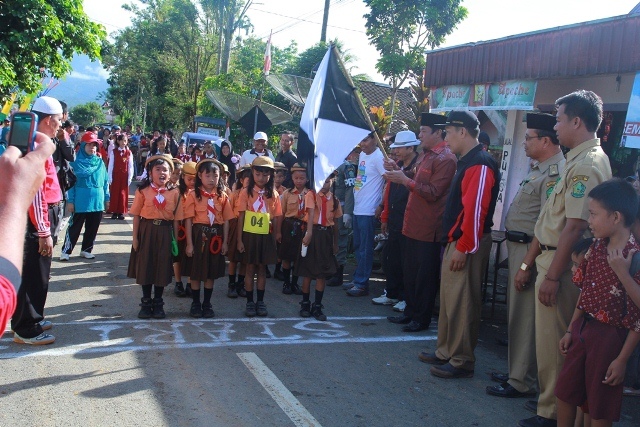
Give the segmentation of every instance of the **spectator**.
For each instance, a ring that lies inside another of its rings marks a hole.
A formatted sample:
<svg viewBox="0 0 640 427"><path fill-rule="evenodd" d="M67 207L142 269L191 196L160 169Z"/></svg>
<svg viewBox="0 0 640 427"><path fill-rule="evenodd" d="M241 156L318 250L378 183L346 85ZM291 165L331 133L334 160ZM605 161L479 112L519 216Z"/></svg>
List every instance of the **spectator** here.
<svg viewBox="0 0 640 427"><path fill-rule="evenodd" d="M485 132L481 131L478 137L478 140L481 145L482 143L482 148L484 151L488 151L490 144L490 139L489 135Z"/></svg>
<svg viewBox="0 0 640 427"><path fill-rule="evenodd" d="M110 187L110 210L112 214L111 219L125 220L124 214L128 212L129 187L132 181L134 174L134 166L133 155L127 146L127 136L124 134L119 134L116 139L117 148L112 150L108 170L108 179Z"/></svg>
<svg viewBox="0 0 640 427"><path fill-rule="evenodd" d="M263 156L268 156L272 161L276 161L271 151L267 148L267 144L268 138L265 132L257 132L254 136L254 149L246 150L242 155L240 162L240 167L248 164L251 165L253 161L256 157Z"/></svg>
<svg viewBox="0 0 640 427"><path fill-rule="evenodd" d="M294 142L294 136L289 132L285 132L281 134L280 141L280 150L276 156L275 161L283 163L287 169L287 173L283 185L287 188L293 188L293 182L291 176L291 169L297 161L297 156L292 150L292 146Z"/></svg>
<svg viewBox="0 0 640 427"><path fill-rule="evenodd" d="M226 165L229 171L228 185L231 189L236 180L236 167L238 163L238 156L232 151L232 147L230 142L224 139L221 143L221 154L219 160L222 164Z"/></svg>

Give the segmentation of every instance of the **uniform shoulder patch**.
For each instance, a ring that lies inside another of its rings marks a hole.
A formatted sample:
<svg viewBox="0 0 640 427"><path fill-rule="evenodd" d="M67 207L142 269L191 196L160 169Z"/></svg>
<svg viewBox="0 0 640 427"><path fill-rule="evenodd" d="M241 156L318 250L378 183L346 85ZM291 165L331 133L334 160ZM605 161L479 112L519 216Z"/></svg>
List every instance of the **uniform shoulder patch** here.
<svg viewBox="0 0 640 427"><path fill-rule="evenodd" d="M572 179L573 183L571 187L571 196L575 198L582 198L586 195L586 191L587 187L586 187L585 183L588 179L588 177L584 176L579 176L586 178L583 180L577 179L575 179L579 177L577 176Z"/></svg>
<svg viewBox="0 0 640 427"><path fill-rule="evenodd" d="M561 178L559 176L556 180L547 182L546 185L546 197L549 198L554 189L556 184L560 181Z"/></svg>

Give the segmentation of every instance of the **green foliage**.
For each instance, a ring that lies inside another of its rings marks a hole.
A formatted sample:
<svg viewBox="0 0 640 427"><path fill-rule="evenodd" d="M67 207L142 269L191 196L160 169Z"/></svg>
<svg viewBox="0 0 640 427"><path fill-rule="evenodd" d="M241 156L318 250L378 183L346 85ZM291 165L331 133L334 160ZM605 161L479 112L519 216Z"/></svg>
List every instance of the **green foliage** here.
<svg viewBox="0 0 640 427"><path fill-rule="evenodd" d="M415 102L408 105L414 116L414 120L409 120L405 122L409 129L415 132L416 134L419 133L420 127L421 114L424 112L429 112L430 107L429 102L430 89L424 85L423 73L417 74L411 73L410 78L409 86Z"/></svg>
<svg viewBox="0 0 640 427"><path fill-rule="evenodd" d="M405 81L412 72L421 72L425 65L425 58L424 51L427 46L434 48L441 44L445 39L467 15L467 9L460 6L461 0L363 0L371 11L365 15L368 38L380 54L376 67L381 74L389 80L395 92Z"/></svg>
<svg viewBox="0 0 640 427"><path fill-rule="evenodd" d="M0 100L6 100L13 89L19 89L31 94L40 90L42 73L46 72L56 78L61 78L71 72L70 63L74 53L85 53L92 59L99 59L101 43L106 38L106 33L101 25L91 22L82 9L82 0L26 0L12 1L0 1Z"/></svg>
<svg viewBox="0 0 640 427"><path fill-rule="evenodd" d="M71 119L76 123L85 127L104 122L106 120L105 115L101 107L101 105L93 101L83 104L77 105L71 109L70 114Z"/></svg>

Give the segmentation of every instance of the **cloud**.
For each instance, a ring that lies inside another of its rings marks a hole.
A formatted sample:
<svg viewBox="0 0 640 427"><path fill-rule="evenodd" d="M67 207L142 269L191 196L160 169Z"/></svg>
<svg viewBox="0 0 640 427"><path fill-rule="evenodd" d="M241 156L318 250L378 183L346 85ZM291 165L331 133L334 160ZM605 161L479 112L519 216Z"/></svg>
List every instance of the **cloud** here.
<svg viewBox="0 0 640 427"><path fill-rule="evenodd" d="M68 77L83 80L93 80L97 81L102 80L97 76L95 75L85 74L74 70L70 73Z"/></svg>
<svg viewBox="0 0 640 427"><path fill-rule="evenodd" d="M109 77L109 73L98 63L86 65L80 70L74 70L70 73L68 77L88 81L104 81Z"/></svg>

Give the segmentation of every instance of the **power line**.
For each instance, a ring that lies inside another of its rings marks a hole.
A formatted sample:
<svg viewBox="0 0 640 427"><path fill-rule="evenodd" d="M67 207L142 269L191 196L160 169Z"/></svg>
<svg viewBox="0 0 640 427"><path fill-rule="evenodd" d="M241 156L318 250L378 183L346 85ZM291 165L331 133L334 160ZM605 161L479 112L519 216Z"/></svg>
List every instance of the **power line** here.
<svg viewBox="0 0 640 427"><path fill-rule="evenodd" d="M305 22L320 25L322 24L319 22L312 21L301 18L293 17L273 12L257 9L253 9L256 11L274 15L290 19L293 19L301 22ZM348 28L332 25L326 25L329 27L349 31L361 33L365 34L365 31ZM292 25L272 32L274 34L284 31L299 23L298 21Z"/></svg>

